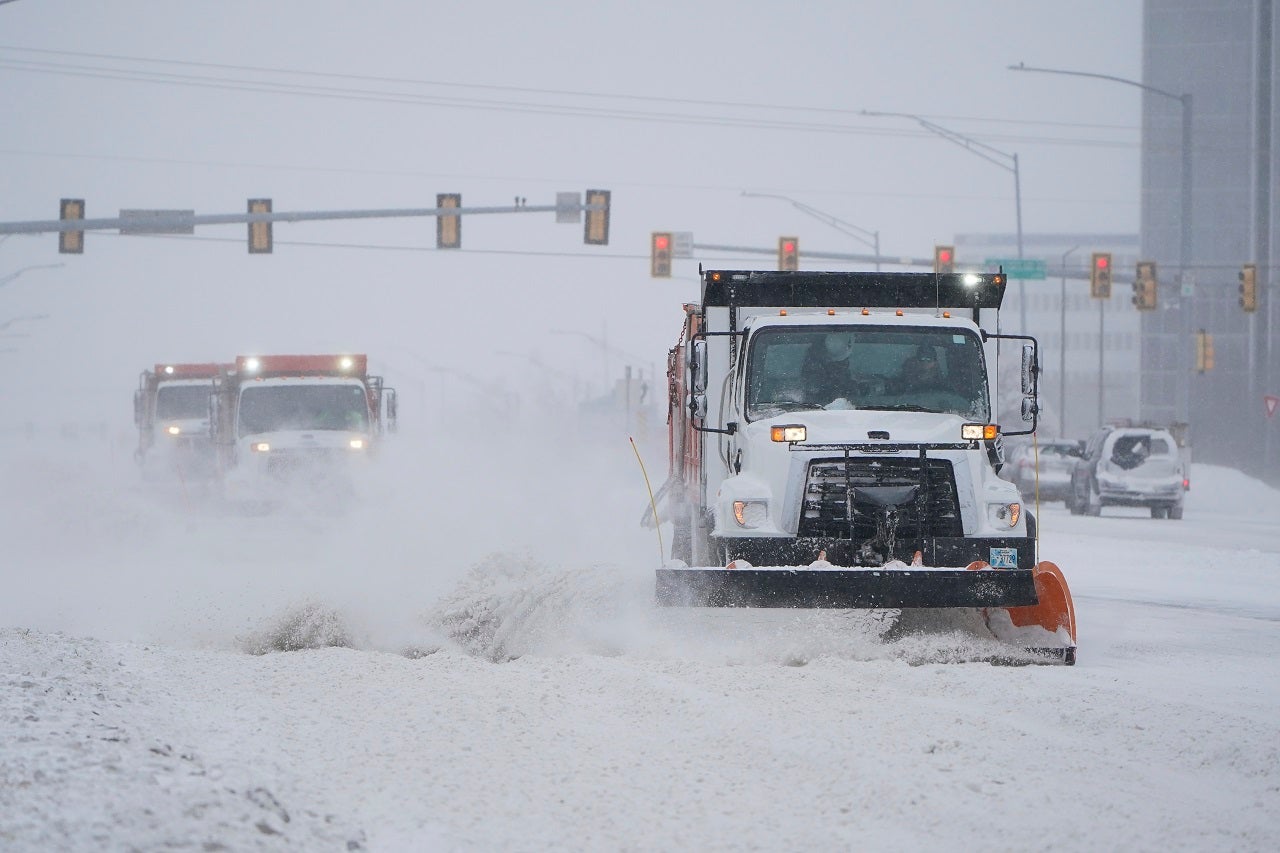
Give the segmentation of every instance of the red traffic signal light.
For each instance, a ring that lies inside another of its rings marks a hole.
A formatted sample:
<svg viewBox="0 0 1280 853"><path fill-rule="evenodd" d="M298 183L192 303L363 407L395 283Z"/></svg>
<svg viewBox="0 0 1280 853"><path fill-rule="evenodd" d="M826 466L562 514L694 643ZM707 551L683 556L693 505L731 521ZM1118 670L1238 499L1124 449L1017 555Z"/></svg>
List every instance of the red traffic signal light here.
<svg viewBox="0 0 1280 853"><path fill-rule="evenodd" d="M934 255L934 270L936 274L949 274L954 272L955 262L955 251L954 246L946 245L936 245Z"/></svg>
<svg viewBox="0 0 1280 853"><path fill-rule="evenodd" d="M1094 252L1091 257L1090 280L1090 294L1092 298L1103 299L1110 299L1112 282L1111 259L1111 254L1107 252Z"/></svg>
<svg viewBox="0 0 1280 853"><path fill-rule="evenodd" d="M668 232L653 232L651 236L651 277L671 277L672 269L672 234Z"/></svg>
<svg viewBox="0 0 1280 853"><path fill-rule="evenodd" d="M778 269L782 271L794 271L799 269L798 246L798 238L792 237L780 237L778 245Z"/></svg>

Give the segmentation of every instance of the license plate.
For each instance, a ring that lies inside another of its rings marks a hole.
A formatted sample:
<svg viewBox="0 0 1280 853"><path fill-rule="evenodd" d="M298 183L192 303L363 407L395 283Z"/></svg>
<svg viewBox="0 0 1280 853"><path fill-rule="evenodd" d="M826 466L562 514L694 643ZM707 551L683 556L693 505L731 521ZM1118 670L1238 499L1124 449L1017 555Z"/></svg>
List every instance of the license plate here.
<svg viewBox="0 0 1280 853"><path fill-rule="evenodd" d="M993 568L1000 569L1016 569L1018 565L1017 558L1017 549L1005 547L993 547L989 549L990 551L990 558L988 562Z"/></svg>

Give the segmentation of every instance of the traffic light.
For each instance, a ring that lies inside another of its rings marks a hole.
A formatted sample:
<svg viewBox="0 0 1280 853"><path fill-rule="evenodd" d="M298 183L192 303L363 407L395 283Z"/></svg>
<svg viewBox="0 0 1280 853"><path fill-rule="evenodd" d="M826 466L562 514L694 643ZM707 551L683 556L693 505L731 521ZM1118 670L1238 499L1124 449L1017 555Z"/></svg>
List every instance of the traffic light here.
<svg viewBox="0 0 1280 853"><path fill-rule="evenodd" d="M1155 310L1158 306L1158 290L1157 267L1155 262L1138 262L1133 287L1132 303L1139 310Z"/></svg>
<svg viewBox="0 0 1280 853"><path fill-rule="evenodd" d="M1213 370L1215 358L1213 336L1202 329L1196 333L1196 370L1202 373Z"/></svg>
<svg viewBox="0 0 1280 853"><path fill-rule="evenodd" d="M603 205L603 209L597 210L588 210L585 217L584 234L584 243L588 245L607 245L609 233L611 192L606 190L589 190L585 194L587 205Z"/></svg>
<svg viewBox="0 0 1280 853"><path fill-rule="evenodd" d="M671 277L672 265L672 234L668 232L653 232L651 236L651 277L662 277L667 278Z"/></svg>
<svg viewBox="0 0 1280 853"><path fill-rule="evenodd" d="M59 253L68 253L81 254L84 250L84 230L59 231ZM84 199L60 199L60 220L84 220Z"/></svg>
<svg viewBox="0 0 1280 853"><path fill-rule="evenodd" d="M1239 289L1240 293L1239 302L1244 312L1254 312L1257 308L1257 268L1255 264L1245 264L1238 274L1240 282Z"/></svg>
<svg viewBox="0 0 1280 853"><path fill-rule="evenodd" d="M1090 276L1090 294L1092 298L1101 299L1110 299L1111 295L1112 275L1112 257L1110 252L1094 252L1091 257Z"/></svg>
<svg viewBox="0 0 1280 853"><path fill-rule="evenodd" d="M798 237L780 237L778 244L778 270L783 271L795 271L799 269L798 246Z"/></svg>
<svg viewBox="0 0 1280 853"><path fill-rule="evenodd" d="M437 249L459 249L461 245L460 224L460 214L437 214ZM461 207L461 195L454 193L449 194L438 194L436 205L438 209L456 209Z"/></svg>
<svg viewBox="0 0 1280 853"><path fill-rule="evenodd" d="M934 258L934 268L935 274L948 274L954 272L955 264L955 253L954 246L946 245L935 245Z"/></svg>
<svg viewBox="0 0 1280 853"><path fill-rule="evenodd" d="M271 253L273 249L273 223L268 221L250 222L248 226L248 253L252 254L261 253ZM247 212L251 214L272 213L272 199L249 199L247 203Z"/></svg>

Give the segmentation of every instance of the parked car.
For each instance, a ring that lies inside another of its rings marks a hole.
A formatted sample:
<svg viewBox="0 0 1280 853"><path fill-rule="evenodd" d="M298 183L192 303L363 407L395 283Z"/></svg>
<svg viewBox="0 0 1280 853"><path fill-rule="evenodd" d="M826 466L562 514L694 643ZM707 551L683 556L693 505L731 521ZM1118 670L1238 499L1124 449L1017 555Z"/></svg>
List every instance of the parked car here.
<svg viewBox="0 0 1280 853"><path fill-rule="evenodd" d="M1161 428L1107 426L1094 433L1087 441L1083 457L1074 468L1066 504L1073 514L1099 515L1104 506L1124 506L1149 507L1152 518L1182 519L1186 481L1185 466L1179 449L1170 431Z"/></svg>
<svg viewBox="0 0 1280 853"><path fill-rule="evenodd" d="M1025 500L1033 500L1036 494L1037 476L1037 449L1039 465L1039 498L1043 501L1065 500L1070 490L1072 473L1076 463L1083 455L1085 442L1081 440L1063 439L1049 439L1038 443L1038 447L1030 444L1021 444L1012 453L1004 475L1018 487Z"/></svg>

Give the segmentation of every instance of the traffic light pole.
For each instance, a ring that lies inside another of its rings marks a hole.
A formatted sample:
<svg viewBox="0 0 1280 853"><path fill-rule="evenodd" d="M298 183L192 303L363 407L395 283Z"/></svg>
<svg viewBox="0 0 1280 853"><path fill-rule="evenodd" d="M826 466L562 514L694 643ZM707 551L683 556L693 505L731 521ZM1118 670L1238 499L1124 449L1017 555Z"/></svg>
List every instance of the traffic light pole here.
<svg viewBox="0 0 1280 853"><path fill-rule="evenodd" d="M1059 378L1059 409L1060 437L1065 438L1068 434L1066 427L1066 321L1066 264L1069 256L1082 247L1076 245L1063 254L1061 265L1060 296L1060 335L1059 358L1060 365Z"/></svg>

